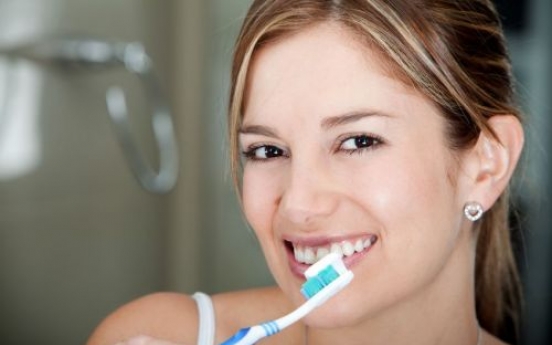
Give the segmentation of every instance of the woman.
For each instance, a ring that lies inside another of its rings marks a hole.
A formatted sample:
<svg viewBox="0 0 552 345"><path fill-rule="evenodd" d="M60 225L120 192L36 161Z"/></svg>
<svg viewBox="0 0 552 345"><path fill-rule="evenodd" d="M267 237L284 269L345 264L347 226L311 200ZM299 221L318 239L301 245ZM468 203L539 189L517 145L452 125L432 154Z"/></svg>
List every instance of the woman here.
<svg viewBox="0 0 552 345"><path fill-rule="evenodd" d="M340 252L355 275L352 284L296 325L260 343L265 344L503 344L496 336L505 318L515 319L519 301L519 283L509 238L507 189L523 145L523 132L513 97L511 72L499 20L490 0L265 0L253 2L237 42L233 66L229 127L234 172L246 217L258 237L268 264L278 286L212 296L215 315L215 343L220 343L240 328L281 316L303 303L299 290L305 269L329 251ZM158 294L141 299L121 308L100 325L88 344L112 344L118 341L128 344L197 344L199 321L195 300L176 294Z"/></svg>

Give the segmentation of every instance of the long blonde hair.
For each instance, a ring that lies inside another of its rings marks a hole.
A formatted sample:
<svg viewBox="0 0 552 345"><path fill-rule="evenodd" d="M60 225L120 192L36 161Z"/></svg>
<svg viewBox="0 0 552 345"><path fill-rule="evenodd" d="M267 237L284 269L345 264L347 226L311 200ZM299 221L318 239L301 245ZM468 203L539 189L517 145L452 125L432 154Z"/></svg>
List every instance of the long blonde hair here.
<svg viewBox="0 0 552 345"><path fill-rule="evenodd" d="M411 85L434 102L448 122L447 131L450 147L458 152L473 146L482 130L492 134L487 121L492 116L507 114L522 116L515 104L511 69L501 25L493 4L488 0L255 0L250 8L237 41L232 68L229 113L229 135L231 143L232 170L235 182L239 187L240 163L237 134L241 124L247 75L252 58L259 48L315 24L330 21L338 23L348 29L372 48L378 49L395 71ZM509 200L507 190L477 225L479 233L476 261L476 304L479 321L484 328L496 335L507 316L517 327L521 297L519 277L512 250L508 220Z"/></svg>

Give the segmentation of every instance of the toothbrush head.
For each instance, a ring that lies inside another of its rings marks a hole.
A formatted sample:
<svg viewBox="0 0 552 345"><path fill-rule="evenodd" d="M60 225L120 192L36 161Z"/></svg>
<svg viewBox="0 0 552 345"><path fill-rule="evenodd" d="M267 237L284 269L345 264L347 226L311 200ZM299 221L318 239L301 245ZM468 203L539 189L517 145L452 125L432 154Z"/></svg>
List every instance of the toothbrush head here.
<svg viewBox="0 0 552 345"><path fill-rule="evenodd" d="M334 253L330 253L313 265L305 272L306 282L302 285L301 292L306 299L310 299L316 296L320 293L324 296L323 302L349 284L353 277L353 273L347 269L339 255Z"/></svg>

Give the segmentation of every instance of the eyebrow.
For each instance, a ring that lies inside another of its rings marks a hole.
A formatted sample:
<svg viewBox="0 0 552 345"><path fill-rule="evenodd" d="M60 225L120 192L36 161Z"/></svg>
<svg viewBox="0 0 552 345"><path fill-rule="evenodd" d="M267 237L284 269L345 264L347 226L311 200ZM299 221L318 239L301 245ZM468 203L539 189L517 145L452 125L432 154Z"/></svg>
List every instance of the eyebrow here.
<svg viewBox="0 0 552 345"><path fill-rule="evenodd" d="M352 123L358 121L367 117L380 116L385 117L389 117L389 115L383 113L377 112L353 112L335 116L324 118L321 123L321 127L327 130L338 126L347 124ZM270 127L259 125L245 125L238 130L239 134L249 134L260 135L275 138L279 137L278 133Z"/></svg>
<svg viewBox="0 0 552 345"><path fill-rule="evenodd" d="M259 125L248 125L241 127L239 130L239 134L253 134L265 136L273 138L278 138L278 136L277 132L270 128L265 126Z"/></svg>
<svg viewBox="0 0 552 345"><path fill-rule="evenodd" d="M337 126L343 125L355 122L368 117L378 116L389 117L389 115L378 112L351 112L353 113L348 113L341 115L324 118L320 126L324 129L329 129L333 128Z"/></svg>

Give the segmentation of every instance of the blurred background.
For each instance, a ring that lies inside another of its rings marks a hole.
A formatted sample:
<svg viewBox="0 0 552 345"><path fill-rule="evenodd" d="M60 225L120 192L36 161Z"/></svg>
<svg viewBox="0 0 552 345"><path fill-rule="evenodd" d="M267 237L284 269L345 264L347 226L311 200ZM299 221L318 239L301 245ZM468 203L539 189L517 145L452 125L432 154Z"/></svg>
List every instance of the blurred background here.
<svg viewBox="0 0 552 345"><path fill-rule="evenodd" d="M271 284L271 279L253 235L243 221L227 169L225 122L230 60L233 42L250 0L0 0L0 345L57 344L82 344L102 318L125 302L151 292L168 290L189 293L200 290L209 293ZM524 159L529 163L513 192L519 214L515 236L527 298L523 345L552 344L551 319L552 263L552 180L547 172L551 166L551 91L552 23L552 2L548 0L504 0L496 2L504 19L523 108L528 112L528 145ZM117 84L125 91L132 135L136 137L141 154L157 171L160 157L150 119L157 100L164 99L170 104L179 151L179 181L170 193L147 192L135 178L117 128L109 118L105 97L106 89ZM151 92L151 78L141 78L125 69L122 63L105 68L22 58L13 48L62 37L100 40L111 43L140 42L152 60L159 85Z"/></svg>

